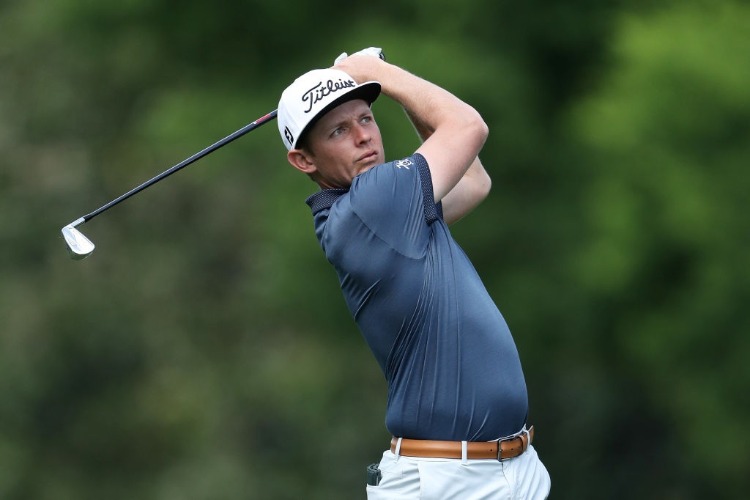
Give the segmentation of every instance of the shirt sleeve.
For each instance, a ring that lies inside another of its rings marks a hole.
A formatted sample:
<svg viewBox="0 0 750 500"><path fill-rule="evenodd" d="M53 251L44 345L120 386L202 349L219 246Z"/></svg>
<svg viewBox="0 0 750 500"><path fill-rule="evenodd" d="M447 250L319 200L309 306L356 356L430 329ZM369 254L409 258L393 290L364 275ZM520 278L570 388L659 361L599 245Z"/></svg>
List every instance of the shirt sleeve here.
<svg viewBox="0 0 750 500"><path fill-rule="evenodd" d="M425 220L427 224L431 224L437 220L443 218L442 205L440 202L436 204L434 200L434 192L432 183L431 174L427 161L422 155L417 153L413 157L415 161L419 175L422 189Z"/></svg>
<svg viewBox="0 0 750 500"><path fill-rule="evenodd" d="M352 186L350 193L351 204L355 213L374 234L405 255L421 255L428 241L431 224L442 218L441 205L435 203L431 178L427 162L421 155L416 154L409 157L380 165L358 176Z"/></svg>

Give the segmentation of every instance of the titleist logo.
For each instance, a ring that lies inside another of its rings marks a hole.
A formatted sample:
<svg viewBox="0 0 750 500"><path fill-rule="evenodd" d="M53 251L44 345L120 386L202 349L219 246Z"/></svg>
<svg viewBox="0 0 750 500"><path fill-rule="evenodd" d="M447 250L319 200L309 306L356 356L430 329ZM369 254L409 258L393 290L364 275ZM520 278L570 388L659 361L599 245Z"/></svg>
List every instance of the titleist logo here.
<svg viewBox="0 0 750 500"><path fill-rule="evenodd" d="M308 104L307 109L303 112L307 113L310 112L315 104L331 94L344 89L355 87L356 83L352 80L340 80L336 81L330 80L326 82L321 82L316 85L307 91L302 96L302 101Z"/></svg>

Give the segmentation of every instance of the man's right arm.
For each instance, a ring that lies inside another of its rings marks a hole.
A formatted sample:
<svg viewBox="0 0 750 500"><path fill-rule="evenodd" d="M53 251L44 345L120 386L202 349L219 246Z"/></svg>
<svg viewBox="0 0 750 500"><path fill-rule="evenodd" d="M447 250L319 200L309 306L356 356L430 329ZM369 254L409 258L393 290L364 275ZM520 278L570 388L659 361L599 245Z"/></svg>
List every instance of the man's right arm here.
<svg viewBox="0 0 750 500"><path fill-rule="evenodd" d="M339 62L336 67L346 72L359 82L377 79L381 84L383 93L400 104L410 116L431 132L417 151L425 158L430 166L435 202L441 201L451 192L474 162L486 139L488 132L487 126L476 110L449 92L396 66L374 57L363 55L354 55Z"/></svg>

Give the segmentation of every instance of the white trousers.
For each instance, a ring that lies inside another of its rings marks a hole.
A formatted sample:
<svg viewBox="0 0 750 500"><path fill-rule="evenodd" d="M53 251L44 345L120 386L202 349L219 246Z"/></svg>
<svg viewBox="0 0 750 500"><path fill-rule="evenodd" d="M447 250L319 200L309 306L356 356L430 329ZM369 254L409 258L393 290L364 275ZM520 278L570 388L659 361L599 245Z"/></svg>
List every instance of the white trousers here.
<svg viewBox="0 0 750 500"><path fill-rule="evenodd" d="M367 485L367 500L446 500L450 499L465 500L541 500L548 497L551 486L550 476L531 444L525 453L515 458L503 461L488 459L463 460L457 459L423 458L398 456L389 450L384 453L379 466L383 478L378 486Z"/></svg>

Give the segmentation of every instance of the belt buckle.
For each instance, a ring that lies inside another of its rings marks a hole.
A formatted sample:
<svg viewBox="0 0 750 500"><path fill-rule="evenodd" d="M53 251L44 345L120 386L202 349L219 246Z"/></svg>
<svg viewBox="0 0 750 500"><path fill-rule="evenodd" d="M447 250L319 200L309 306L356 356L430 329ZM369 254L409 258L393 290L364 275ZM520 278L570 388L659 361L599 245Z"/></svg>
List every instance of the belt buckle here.
<svg viewBox="0 0 750 500"><path fill-rule="evenodd" d="M502 447L501 443L507 440L506 438L505 440L501 438L497 440L497 460L500 462L506 461L508 459L502 457Z"/></svg>
<svg viewBox="0 0 750 500"><path fill-rule="evenodd" d="M515 457L510 457L502 458L502 448L501 443L517 439L521 439L521 447L522 449L518 456L519 456L525 452L530 444L530 432L528 428L524 425L523 429L515 435L511 437L503 438L498 439L497 444L498 448L497 453L497 460L500 462L506 461L512 458L517 458ZM523 436L526 436L526 441L524 442Z"/></svg>

